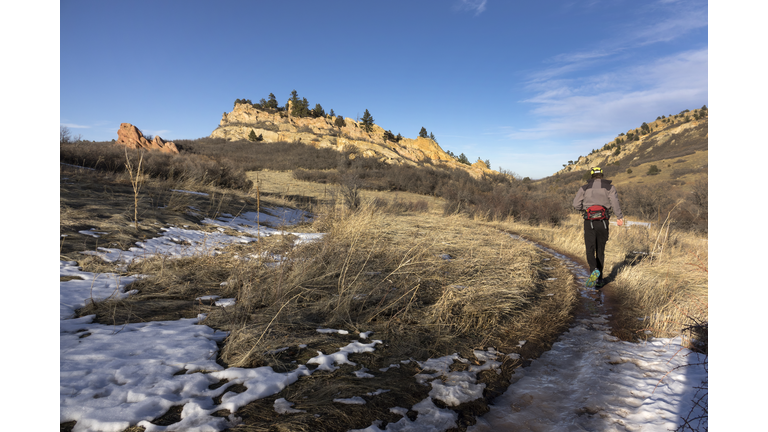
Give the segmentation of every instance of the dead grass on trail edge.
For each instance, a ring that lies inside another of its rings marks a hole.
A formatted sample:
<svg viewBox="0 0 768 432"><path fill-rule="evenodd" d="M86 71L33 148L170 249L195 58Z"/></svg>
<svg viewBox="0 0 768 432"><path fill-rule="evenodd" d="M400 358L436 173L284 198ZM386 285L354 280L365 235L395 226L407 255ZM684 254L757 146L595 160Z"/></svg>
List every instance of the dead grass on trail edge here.
<svg viewBox="0 0 768 432"><path fill-rule="evenodd" d="M619 320L628 331L641 338L648 332L657 337L671 337L682 335L692 346L707 352L708 300L708 240L706 236L673 229L667 224L650 228L639 226L611 227L609 240L606 247L606 277L619 305ZM570 221L558 227L545 226L535 227L507 222L493 225L521 234L585 261L582 218L574 214ZM620 337L626 338L626 334L616 333Z"/></svg>

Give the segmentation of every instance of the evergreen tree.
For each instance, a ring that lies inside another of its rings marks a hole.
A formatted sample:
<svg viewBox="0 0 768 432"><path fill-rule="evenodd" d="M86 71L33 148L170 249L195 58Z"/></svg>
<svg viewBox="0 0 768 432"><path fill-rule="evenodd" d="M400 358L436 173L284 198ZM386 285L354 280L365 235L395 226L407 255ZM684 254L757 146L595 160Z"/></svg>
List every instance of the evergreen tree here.
<svg viewBox="0 0 768 432"><path fill-rule="evenodd" d="M290 105L291 103L291 115L298 117L307 117L310 115L310 111L308 107L309 103L306 98L299 99L296 90L291 91Z"/></svg>
<svg viewBox="0 0 768 432"><path fill-rule="evenodd" d="M316 117L324 117L325 115L325 113L321 105L317 103L313 111L313 116Z"/></svg>
<svg viewBox="0 0 768 432"><path fill-rule="evenodd" d="M341 129L341 128L346 126L345 120L344 120L343 116L337 116L335 119L334 123L337 127Z"/></svg>
<svg viewBox="0 0 768 432"><path fill-rule="evenodd" d="M278 103L274 94L272 93L270 93L268 97L267 105L266 106L273 109L277 109L278 107Z"/></svg>
<svg viewBox="0 0 768 432"><path fill-rule="evenodd" d="M436 143L437 143L436 139L433 133L430 133L429 138Z"/></svg>
<svg viewBox="0 0 768 432"><path fill-rule="evenodd" d="M647 175L656 175L660 173L662 171L655 165L651 165L648 170L646 174Z"/></svg>
<svg viewBox="0 0 768 432"><path fill-rule="evenodd" d="M334 112L332 108L329 113L330 116L332 117L336 117L335 113Z"/></svg>
<svg viewBox="0 0 768 432"><path fill-rule="evenodd" d="M420 131L418 136L424 138L428 138L428 134L426 129L423 126Z"/></svg>
<svg viewBox="0 0 768 432"><path fill-rule="evenodd" d="M457 157L458 162L468 165L472 165L471 164L467 157L464 153L462 153Z"/></svg>
<svg viewBox="0 0 768 432"><path fill-rule="evenodd" d="M258 140L258 138L256 135L254 130L252 129L249 134L248 139L249 141L253 142Z"/></svg>
<svg viewBox="0 0 768 432"><path fill-rule="evenodd" d="M361 128L367 132L371 132L372 128L374 124L374 120L368 110L369 109L366 109L363 116L361 120L362 124Z"/></svg>

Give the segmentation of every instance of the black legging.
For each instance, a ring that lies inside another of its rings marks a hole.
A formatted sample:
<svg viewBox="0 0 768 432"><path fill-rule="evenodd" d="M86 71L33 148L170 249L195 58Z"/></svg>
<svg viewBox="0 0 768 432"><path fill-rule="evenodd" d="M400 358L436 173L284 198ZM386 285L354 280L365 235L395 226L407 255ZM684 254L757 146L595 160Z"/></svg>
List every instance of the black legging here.
<svg viewBox="0 0 768 432"><path fill-rule="evenodd" d="M586 249L587 260L591 273L596 269L600 271L600 278L604 278L603 270L604 266L605 248L609 235L608 225L608 220L602 220L594 221L584 220L584 237Z"/></svg>

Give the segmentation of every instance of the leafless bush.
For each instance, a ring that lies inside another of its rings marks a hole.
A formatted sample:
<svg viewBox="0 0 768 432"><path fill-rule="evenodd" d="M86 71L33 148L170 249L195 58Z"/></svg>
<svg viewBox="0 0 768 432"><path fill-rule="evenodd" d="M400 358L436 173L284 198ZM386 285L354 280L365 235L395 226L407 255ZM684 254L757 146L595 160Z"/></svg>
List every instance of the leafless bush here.
<svg viewBox="0 0 768 432"><path fill-rule="evenodd" d="M340 188L341 195L347 208L353 210L359 208L361 201L361 182L357 177L352 174L346 174L343 178Z"/></svg>
<svg viewBox="0 0 768 432"><path fill-rule="evenodd" d="M142 164L142 173L150 177L183 182L186 181L235 189L248 190L252 187L252 182L248 180L243 171L235 166L230 165L228 160L218 161L210 157L191 154L172 155L158 152L146 152ZM79 142L60 145L60 162L111 172L122 172L126 171L125 160L125 147L110 143ZM131 155L138 154L138 150L126 150Z"/></svg>
<svg viewBox="0 0 768 432"><path fill-rule="evenodd" d="M695 184L692 192L687 195L670 190L668 184L661 184L653 186L625 186L619 189L620 200L623 212L627 215L651 221L670 218L670 224L678 229L703 233L708 232L707 187L707 180L700 180Z"/></svg>
<svg viewBox="0 0 768 432"><path fill-rule="evenodd" d="M646 220L657 220L663 213L664 215L673 207L676 199L670 195L667 185L656 185L654 186L624 186L618 191L622 210L625 214L642 218Z"/></svg>
<svg viewBox="0 0 768 432"><path fill-rule="evenodd" d="M699 173L706 170L702 167L688 167L686 168L679 168L672 170L670 175L672 179L677 179L682 176L688 174L695 173Z"/></svg>
<svg viewBox="0 0 768 432"><path fill-rule="evenodd" d="M300 168L325 170L337 167L340 157L339 151L328 148L317 148L297 142L279 142L254 144L246 140L230 142L222 139L202 138L195 140L174 140L182 153L187 153L210 157L218 161L225 161L228 165L243 171L256 171L265 169L282 171Z"/></svg>

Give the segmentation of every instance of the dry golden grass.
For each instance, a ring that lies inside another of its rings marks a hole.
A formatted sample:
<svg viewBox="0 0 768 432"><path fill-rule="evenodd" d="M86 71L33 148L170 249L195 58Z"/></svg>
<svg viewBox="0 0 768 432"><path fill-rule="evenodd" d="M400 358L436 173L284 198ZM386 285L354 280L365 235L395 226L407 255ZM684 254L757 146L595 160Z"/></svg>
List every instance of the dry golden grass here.
<svg viewBox="0 0 768 432"><path fill-rule="evenodd" d="M283 343L282 338L272 341L268 334L277 334L284 326L314 328L321 326L388 334L418 327L449 336L473 334L482 337L523 316L530 305L542 300L542 254L535 248L502 235L490 228L483 228L459 217L446 218L428 215L383 216L368 205L359 211L351 213L338 206L329 208L316 224L328 228L325 240L279 251L284 260L281 265L266 267L261 260L234 264L226 288L238 298L237 312L210 315L210 323L233 332L222 354L223 360L234 366L262 364L261 353L277 348L265 345L272 342ZM247 324L231 322L234 316L250 316ZM564 309L569 310L570 294L562 296ZM558 290L569 292L567 279ZM563 326L565 321L555 321L554 326Z"/></svg>
<svg viewBox="0 0 768 432"><path fill-rule="evenodd" d="M287 200L298 207L309 202L315 205L329 205L336 202L341 193L339 185L310 182L296 180L293 176L292 171L254 171L246 173L247 178L252 181L254 185L258 184L260 192L269 197L280 197ZM440 198L407 192L394 192L361 190L361 197L368 200L377 198L389 200L418 201L423 200L427 202L430 213L441 214L445 201ZM310 211L314 210L310 207L303 207Z"/></svg>

